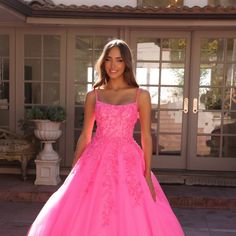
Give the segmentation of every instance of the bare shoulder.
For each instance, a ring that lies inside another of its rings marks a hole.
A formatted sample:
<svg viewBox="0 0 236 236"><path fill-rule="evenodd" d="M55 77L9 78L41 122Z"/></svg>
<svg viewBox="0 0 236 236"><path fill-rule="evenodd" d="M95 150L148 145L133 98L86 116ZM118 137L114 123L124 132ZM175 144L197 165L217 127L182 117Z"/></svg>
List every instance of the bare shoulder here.
<svg viewBox="0 0 236 236"><path fill-rule="evenodd" d="M149 91L141 88L139 88L139 96L138 100L140 105L144 103L150 102L150 95Z"/></svg>
<svg viewBox="0 0 236 236"><path fill-rule="evenodd" d="M89 91L86 95L86 102L91 103L95 103L96 97L95 90L93 90Z"/></svg>

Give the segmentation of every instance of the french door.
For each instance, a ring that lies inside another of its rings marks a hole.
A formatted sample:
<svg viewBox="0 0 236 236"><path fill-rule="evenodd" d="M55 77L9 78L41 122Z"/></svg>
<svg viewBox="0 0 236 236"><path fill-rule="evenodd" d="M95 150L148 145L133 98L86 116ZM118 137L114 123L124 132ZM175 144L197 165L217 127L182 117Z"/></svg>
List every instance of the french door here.
<svg viewBox="0 0 236 236"><path fill-rule="evenodd" d="M139 84L150 92L152 105L153 168L203 170L218 170L232 171L236 169L236 33L232 32L215 32L207 31L203 32L197 31L193 33L177 31L173 32L163 31L133 31L131 34L131 44L134 51L136 70L136 77ZM135 135L138 142L140 139L140 127L137 125Z"/></svg>
<svg viewBox="0 0 236 236"><path fill-rule="evenodd" d="M187 124L188 119L189 87L190 47L190 35L188 32L146 31L133 31L131 39L131 44L134 51L136 67L136 77L138 82L142 88L146 89L150 92L152 105L152 127L153 151L152 166L155 168L167 168L186 169ZM135 135L136 140L140 143L140 128L137 124Z"/></svg>
<svg viewBox="0 0 236 236"><path fill-rule="evenodd" d="M192 55L190 94L191 106L189 132L189 144L188 155L189 159L187 167L189 169L236 171L236 35L235 31L227 32L214 32L201 31L193 33L193 46Z"/></svg>

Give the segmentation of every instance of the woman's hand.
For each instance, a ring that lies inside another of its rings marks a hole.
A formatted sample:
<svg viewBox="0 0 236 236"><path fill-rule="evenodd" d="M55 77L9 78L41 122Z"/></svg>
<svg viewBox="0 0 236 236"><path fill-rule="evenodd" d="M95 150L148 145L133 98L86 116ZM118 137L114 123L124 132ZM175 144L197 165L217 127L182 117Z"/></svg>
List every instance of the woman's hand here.
<svg viewBox="0 0 236 236"><path fill-rule="evenodd" d="M145 178L151 194L154 201L156 201L156 194L155 190L151 177L151 175L147 176Z"/></svg>

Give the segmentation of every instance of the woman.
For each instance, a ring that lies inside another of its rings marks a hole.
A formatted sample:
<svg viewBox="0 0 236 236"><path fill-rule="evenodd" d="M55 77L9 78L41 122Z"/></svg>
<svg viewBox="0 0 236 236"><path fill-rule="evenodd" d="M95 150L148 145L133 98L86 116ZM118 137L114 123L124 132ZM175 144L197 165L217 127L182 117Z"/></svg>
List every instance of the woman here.
<svg viewBox="0 0 236 236"><path fill-rule="evenodd" d="M32 225L28 235L35 236L107 236L179 236L184 235L179 223L172 211L166 198L157 180L151 172L152 141L150 132L151 120L150 116L151 110L150 96L148 92L138 87L133 73L131 52L127 44L121 40L112 40L105 46L96 66L99 78L92 91L87 94L85 103L84 122L83 130L77 144L73 165L73 169L59 190L49 199ZM133 138L133 130L138 117L141 125L142 150ZM97 127L94 137L91 137L95 119Z"/></svg>

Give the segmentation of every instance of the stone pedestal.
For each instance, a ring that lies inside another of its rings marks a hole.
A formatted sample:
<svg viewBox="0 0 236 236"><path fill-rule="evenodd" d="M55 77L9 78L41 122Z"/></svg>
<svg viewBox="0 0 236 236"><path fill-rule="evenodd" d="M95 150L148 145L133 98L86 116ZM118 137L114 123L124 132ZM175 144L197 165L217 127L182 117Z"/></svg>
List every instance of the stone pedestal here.
<svg viewBox="0 0 236 236"><path fill-rule="evenodd" d="M37 158L35 161L36 165L36 176L35 185L57 185L61 180L59 175L60 167L60 160L62 159L52 160L41 160Z"/></svg>

